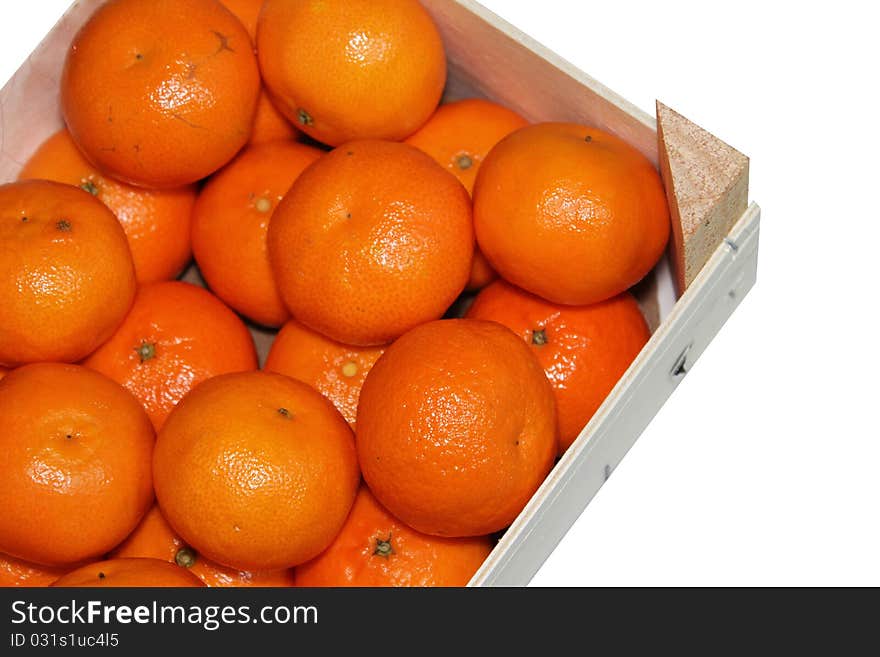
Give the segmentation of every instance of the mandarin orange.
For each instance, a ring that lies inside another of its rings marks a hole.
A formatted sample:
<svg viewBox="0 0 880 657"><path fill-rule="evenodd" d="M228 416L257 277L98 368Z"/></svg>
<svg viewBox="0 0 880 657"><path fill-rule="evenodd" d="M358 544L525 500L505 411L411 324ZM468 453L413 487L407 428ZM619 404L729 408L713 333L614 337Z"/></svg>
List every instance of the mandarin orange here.
<svg viewBox="0 0 880 657"><path fill-rule="evenodd" d="M501 105L479 98L469 98L439 106L431 118L414 134L407 138L406 142L425 152L459 179L469 192L473 193L477 172L492 147L512 132L529 124L519 114ZM471 290L479 290L495 279L496 275L480 250L476 249L467 288Z"/></svg>
<svg viewBox="0 0 880 657"><path fill-rule="evenodd" d="M129 390L143 405L157 430L161 428L167 416L184 395L201 381L223 373L253 370L259 366L251 334L239 317L205 289L183 282L171 281L141 286L130 312L114 335L84 361L84 365L109 377Z"/></svg>
<svg viewBox="0 0 880 657"><path fill-rule="evenodd" d="M295 128L278 109L264 90L260 94L250 137L249 144L253 145L280 140L294 140L300 138L300 131Z"/></svg>
<svg viewBox="0 0 880 657"><path fill-rule="evenodd" d="M281 296L293 316L303 324L339 342L356 345L386 344L417 324L441 317L467 284L473 252L473 234L470 201L463 185L420 150L405 144L370 140L347 143L322 157L301 174L274 212L268 237L270 259Z"/></svg>
<svg viewBox="0 0 880 657"><path fill-rule="evenodd" d="M663 254L670 231L669 213L664 189L658 172L644 155L619 138L597 129L568 123L543 123L520 129L499 142L482 163L474 188L474 220L478 244L492 266L509 282L553 302L574 305L596 303L625 291L644 277Z"/></svg>
<svg viewBox="0 0 880 657"><path fill-rule="evenodd" d="M109 558L124 558L139 557L165 560L187 569L194 574L208 586L215 587L246 586L269 587L285 587L294 585L293 573L290 569L249 572L228 568L204 558L182 540L173 530L162 515L158 506L153 506L138 526L126 540L109 554Z"/></svg>
<svg viewBox="0 0 880 657"><path fill-rule="evenodd" d="M0 381L0 509L0 552L37 564L55 566L74 564L103 555L132 531L152 503L151 467L154 433L147 416L135 398L115 382L98 373L76 365L39 363L20 367Z"/></svg>
<svg viewBox="0 0 880 657"><path fill-rule="evenodd" d="M154 455L154 486L162 512L177 534L207 558L233 568L250 571L284 569L311 559L327 547L342 527L360 483L353 436L344 419L328 400L304 383L276 374L258 372L221 375L200 384L172 412L159 434Z"/></svg>
<svg viewBox="0 0 880 657"><path fill-rule="evenodd" d="M385 350L381 347L358 347L339 343L307 328L294 320L284 325L273 342L264 367L266 371L276 372L306 382L330 400L354 429L358 402L363 383L372 366Z"/></svg>
<svg viewBox="0 0 880 657"><path fill-rule="evenodd" d="M249 144L256 144L279 139L290 139L298 137L300 133L284 116L277 108L271 100L264 88L260 93ZM256 32L258 17L263 4L263 0L221 0L223 5L237 17L246 29L254 44L256 44Z"/></svg>
<svg viewBox="0 0 880 657"><path fill-rule="evenodd" d="M31 563L0 553L0 588L9 587L46 587L68 572L71 568L59 567L49 567Z"/></svg>
<svg viewBox="0 0 880 657"><path fill-rule="evenodd" d="M79 148L103 172L115 178L146 187L172 187L195 182L225 165L249 139L260 89L260 76L250 37L241 22L216 0L111 0L98 8L75 36L65 61L61 82L61 106L66 123Z"/></svg>
<svg viewBox="0 0 880 657"><path fill-rule="evenodd" d="M213 292L233 308L257 323L268 326L279 326L290 316L278 292L270 265L267 244L268 227L275 208L301 172L323 154L321 150L286 139L247 148L232 162L212 177L202 189L193 213L192 238L195 257L203 276Z"/></svg>
<svg viewBox="0 0 880 657"><path fill-rule="evenodd" d="M431 17L417 0L266 0L258 21L257 36L258 55L263 79L278 107L301 130L317 140L333 146L357 139L402 139L413 133L428 119L440 100L446 77L446 63L442 40Z"/></svg>
<svg viewBox="0 0 880 657"><path fill-rule="evenodd" d="M313 587L362 586L416 586L420 587L465 586L491 551L492 544L488 537L452 538L429 536L416 531L393 516L381 506L366 486L362 486L344 526L332 544L316 558L297 567L295 577L297 586Z"/></svg>
<svg viewBox="0 0 880 657"><path fill-rule="evenodd" d="M40 178L52 180L81 187L103 202L116 216L125 232L131 252L138 282L143 283L176 278L191 257L190 238L191 213L196 197L196 188L192 186L163 190L147 190L123 183L104 176L80 153L67 130L63 129L47 139L25 164L18 179Z"/></svg>
<svg viewBox="0 0 880 657"><path fill-rule="evenodd" d="M415 133L404 141L425 152L454 175L472 192L477 174L483 161L493 147L506 136L529 124L524 118L512 110L491 101L475 98L470 98L444 104L438 107L429 120Z"/></svg>
<svg viewBox="0 0 880 657"><path fill-rule="evenodd" d="M455 318L428 323L411 330L390 346L370 371L362 389L357 414L357 450L364 479L380 502L393 514L420 532L443 536L481 536L503 529L515 518L549 472L557 452L557 422L553 391L537 360L519 337L498 323Z"/></svg>
<svg viewBox="0 0 880 657"><path fill-rule="evenodd" d="M94 563L78 568L55 581L51 586L56 587L96 588L101 587L111 588L120 587L202 587L206 585L196 576L184 569L162 560L145 558L117 558Z"/></svg>
<svg viewBox="0 0 880 657"><path fill-rule="evenodd" d="M466 317L498 322L513 330L527 343L543 367L556 396L560 436L560 453L564 452L573 442L648 340L650 333L636 301L630 293L623 293L611 299L589 306L568 306L550 303L502 281L496 281L482 291L467 312Z"/></svg>
<svg viewBox="0 0 880 657"><path fill-rule="evenodd" d="M481 163L493 146L510 133L527 125L527 121L512 110L487 100L472 98L441 105L424 126L405 141L425 152L457 177L471 194ZM470 277L467 286L469 290L479 290L497 277L480 251L476 248Z"/></svg>
<svg viewBox="0 0 880 657"><path fill-rule="evenodd" d="M251 38L254 43L256 43L256 32L258 19L264 0L219 0L223 5L238 18Z"/></svg>
<svg viewBox="0 0 880 657"><path fill-rule="evenodd" d="M92 195L75 187L54 182L33 180L0 185L0 365L12 366L35 361L76 361L86 356L108 338L122 321L132 302L136 286L134 267L124 232L113 213Z"/></svg>

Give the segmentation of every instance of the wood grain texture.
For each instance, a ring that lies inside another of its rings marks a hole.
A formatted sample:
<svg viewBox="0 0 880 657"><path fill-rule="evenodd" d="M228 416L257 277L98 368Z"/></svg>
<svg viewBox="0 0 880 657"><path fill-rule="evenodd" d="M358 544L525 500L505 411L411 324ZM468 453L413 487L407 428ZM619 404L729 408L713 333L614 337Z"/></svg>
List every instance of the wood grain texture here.
<svg viewBox="0 0 880 657"><path fill-rule="evenodd" d="M672 251L676 282L680 295L691 284L712 254L747 208L749 161L746 156L658 101L656 105L661 173L669 202L673 229Z"/></svg>

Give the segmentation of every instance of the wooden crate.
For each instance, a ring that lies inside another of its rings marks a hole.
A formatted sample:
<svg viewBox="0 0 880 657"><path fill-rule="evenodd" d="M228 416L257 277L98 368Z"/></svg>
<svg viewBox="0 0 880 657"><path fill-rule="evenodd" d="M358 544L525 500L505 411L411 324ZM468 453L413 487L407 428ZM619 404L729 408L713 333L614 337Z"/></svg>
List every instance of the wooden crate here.
<svg viewBox="0 0 880 657"><path fill-rule="evenodd" d="M450 61L446 98L485 97L511 107L531 121L570 121L596 126L620 136L644 153L662 171L672 209L674 238L670 252L635 290L654 334L610 395L501 539L470 585L522 585L527 583L610 474L755 282L760 211L756 205L747 206L748 160L717 139L659 103L656 116L647 114L471 0L422 0L440 28ZM39 144L62 125L59 107L59 79L66 50L76 31L103 0L77 0L0 92L0 181L11 181ZM263 359L273 336L271 332L253 329ZM197 272L192 267L185 278L198 282Z"/></svg>

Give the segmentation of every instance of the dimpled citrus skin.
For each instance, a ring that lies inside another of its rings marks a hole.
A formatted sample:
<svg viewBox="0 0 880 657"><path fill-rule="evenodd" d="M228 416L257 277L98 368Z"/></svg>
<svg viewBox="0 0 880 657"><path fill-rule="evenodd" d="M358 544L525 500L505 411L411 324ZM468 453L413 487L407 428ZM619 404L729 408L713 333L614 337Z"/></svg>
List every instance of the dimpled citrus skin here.
<svg viewBox="0 0 880 657"><path fill-rule="evenodd" d="M311 559L327 547L341 528L353 502L360 481L353 436L345 420L328 400L304 383L276 374L256 372L218 376L201 384L180 403L159 433L154 456L154 486L162 512L177 534L207 558L239 570L269 570L287 568Z"/></svg>
<svg viewBox="0 0 880 657"><path fill-rule="evenodd" d="M412 529L393 516L381 506L366 486L362 485L345 525L329 548L314 559L297 567L295 575L296 586L306 587L369 586L422 587L465 586L491 551L492 543L488 537L446 538L426 535Z"/></svg>
<svg viewBox="0 0 880 657"><path fill-rule="evenodd" d="M195 182L224 165L248 141L260 90L260 76L251 40L241 21L215 0L112 0L98 8L74 38L65 61L61 83L61 104L64 118L78 147L105 173L131 183L149 187L171 187Z"/></svg>
<svg viewBox="0 0 880 657"><path fill-rule="evenodd" d="M468 192L472 193L477 173L484 158L495 144L510 133L527 125L527 121L515 112L498 104L486 100L473 98L441 105L424 126L405 141L425 152L457 177L467 188ZM497 277L480 251L475 250L470 278L467 286L467 290L479 290Z"/></svg>
<svg viewBox="0 0 880 657"><path fill-rule="evenodd" d="M331 400L354 430L360 391L370 369L385 350L381 347L357 347L337 342L307 328L293 319L284 325L273 342L264 367L266 371L276 372L307 383Z"/></svg>
<svg viewBox="0 0 880 657"><path fill-rule="evenodd" d="M263 4L263 0L220 0L223 5L236 16L245 28L251 38L255 43L257 25L259 14Z"/></svg>
<svg viewBox="0 0 880 657"><path fill-rule="evenodd" d="M51 587L105 587L109 588L122 587L201 587L206 586L199 578L186 570L168 562L149 558L119 558L98 562L79 568L56 580Z"/></svg>
<svg viewBox="0 0 880 657"><path fill-rule="evenodd" d="M473 251L473 232L469 197L462 184L417 148L399 143L371 140L347 143L322 157L301 174L273 214L268 237L270 259L279 290L292 315L305 325L343 343L366 346L387 343L418 324L441 317L464 288L469 275Z"/></svg>
<svg viewBox="0 0 880 657"><path fill-rule="evenodd" d="M496 281L482 291L467 312L466 317L498 322L508 327L524 340L543 367L556 396L560 436L560 453L564 452L574 441L650 337L650 331L633 296L627 292L602 302L587 306L568 306L551 303L521 290L503 281Z"/></svg>
<svg viewBox="0 0 880 657"><path fill-rule="evenodd" d="M162 515L158 505L154 504L144 516L140 523L125 540L108 553L108 558L154 558L172 562L179 549L185 546L184 542L176 536Z"/></svg>
<svg viewBox="0 0 880 657"><path fill-rule="evenodd" d="M263 143L280 139L293 139L298 137L300 133L281 113L272 102L264 88L260 93L249 143L254 144ZM222 0L222 4L228 9L239 19L246 29L254 44L256 43L256 32L258 17L263 4L263 0Z"/></svg>
<svg viewBox="0 0 880 657"><path fill-rule="evenodd" d="M446 79L446 62L442 41L432 19L417 0L267 0L260 15L257 31L258 54L263 78L280 110L304 132L321 142L335 146L348 141L368 138L400 140L415 132L429 117L439 102Z"/></svg>
<svg viewBox="0 0 880 657"><path fill-rule="evenodd" d="M300 132L284 117L271 100L264 89L260 94L249 143L252 145L286 139L294 140L300 138Z"/></svg>
<svg viewBox="0 0 880 657"><path fill-rule="evenodd" d="M488 152L502 139L516 130L528 125L527 121L517 113L496 103L484 99L470 98L440 105L425 125L404 141L428 154L462 182L468 190L472 193L477 173Z"/></svg>
<svg viewBox="0 0 880 657"><path fill-rule="evenodd" d="M272 142L246 148L229 164L211 178L202 189L193 213L192 239L195 257L204 278L213 292L233 308L257 323L268 326L279 326L290 316L278 292L270 266L266 238L273 211L299 174L323 153L319 149L288 140Z"/></svg>
<svg viewBox="0 0 880 657"><path fill-rule="evenodd" d="M107 377L79 366L53 363L38 363L17 368L0 382L0 509L0 551L13 557L48 566L74 564L103 555L133 530L152 502L151 466L154 432L142 408L130 394Z"/></svg>
<svg viewBox="0 0 880 657"><path fill-rule="evenodd" d="M420 532L443 536L480 536L501 530L512 522L551 469L557 449L557 425L553 392L540 366L521 339L498 323L462 319L432 322L419 326L398 339L374 365L362 389L357 418L357 450L364 479L380 502L393 514Z"/></svg>
<svg viewBox="0 0 880 657"><path fill-rule="evenodd" d="M192 556L194 562L192 566L188 567L189 572L195 575L209 587L248 587L279 588L295 586L294 569L285 569L262 571L245 571L227 567L204 558L194 550L190 549L187 554Z"/></svg>
<svg viewBox="0 0 880 657"><path fill-rule="evenodd" d="M0 365L12 366L33 361L76 361L86 356L110 336L122 320L131 305L136 285L134 268L124 232L112 212L90 194L75 187L47 181L24 181L0 186Z"/></svg>
<svg viewBox="0 0 880 657"><path fill-rule="evenodd" d="M258 365L253 339L246 326L239 317L205 289L183 282L171 281L141 286L131 310L115 334L83 362L86 367L101 372L126 388L142 403L157 430L161 427L167 416L184 395L201 381L223 373L256 370Z"/></svg>
<svg viewBox="0 0 880 657"><path fill-rule="evenodd" d="M617 295L641 280L653 267L665 250L670 228L669 215L664 189L658 172L642 154L621 139L597 129L566 123L543 123L522 128L505 138L492 149L480 168L474 188L474 220L478 244L492 266L509 282L551 301L572 305L595 303Z"/></svg>
<svg viewBox="0 0 880 657"><path fill-rule="evenodd" d="M67 572L70 568L58 567L49 567L31 563L6 555L0 554L0 588L7 587L44 587L48 586Z"/></svg>
<svg viewBox="0 0 880 657"><path fill-rule="evenodd" d="M162 515L158 506L153 506L130 536L109 554L109 558L152 558L168 561L186 569L211 587L253 586L264 587L285 587L294 585L293 573L290 569L250 572L231 569L204 558L182 540L173 530Z"/></svg>
<svg viewBox="0 0 880 657"><path fill-rule="evenodd" d="M134 262L136 277L139 283L143 283L176 278L191 257L190 238L190 217L196 197L196 187L191 185L165 190L149 190L132 186L103 176L79 151L65 128L47 139L25 164L19 175L20 180L32 178L47 179L81 187L103 202L116 216L125 232Z"/></svg>

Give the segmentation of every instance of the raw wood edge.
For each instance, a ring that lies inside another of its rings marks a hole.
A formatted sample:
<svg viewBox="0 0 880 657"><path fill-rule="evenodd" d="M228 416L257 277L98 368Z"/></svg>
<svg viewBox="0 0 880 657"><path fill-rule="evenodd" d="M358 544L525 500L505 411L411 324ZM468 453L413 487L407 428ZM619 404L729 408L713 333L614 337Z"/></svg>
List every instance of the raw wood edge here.
<svg viewBox="0 0 880 657"><path fill-rule="evenodd" d="M672 224L673 238L670 245L674 272L679 294L683 293L697 276L709 258L748 206L748 183L749 161L746 156L657 100L656 106L659 164L668 200Z"/></svg>

